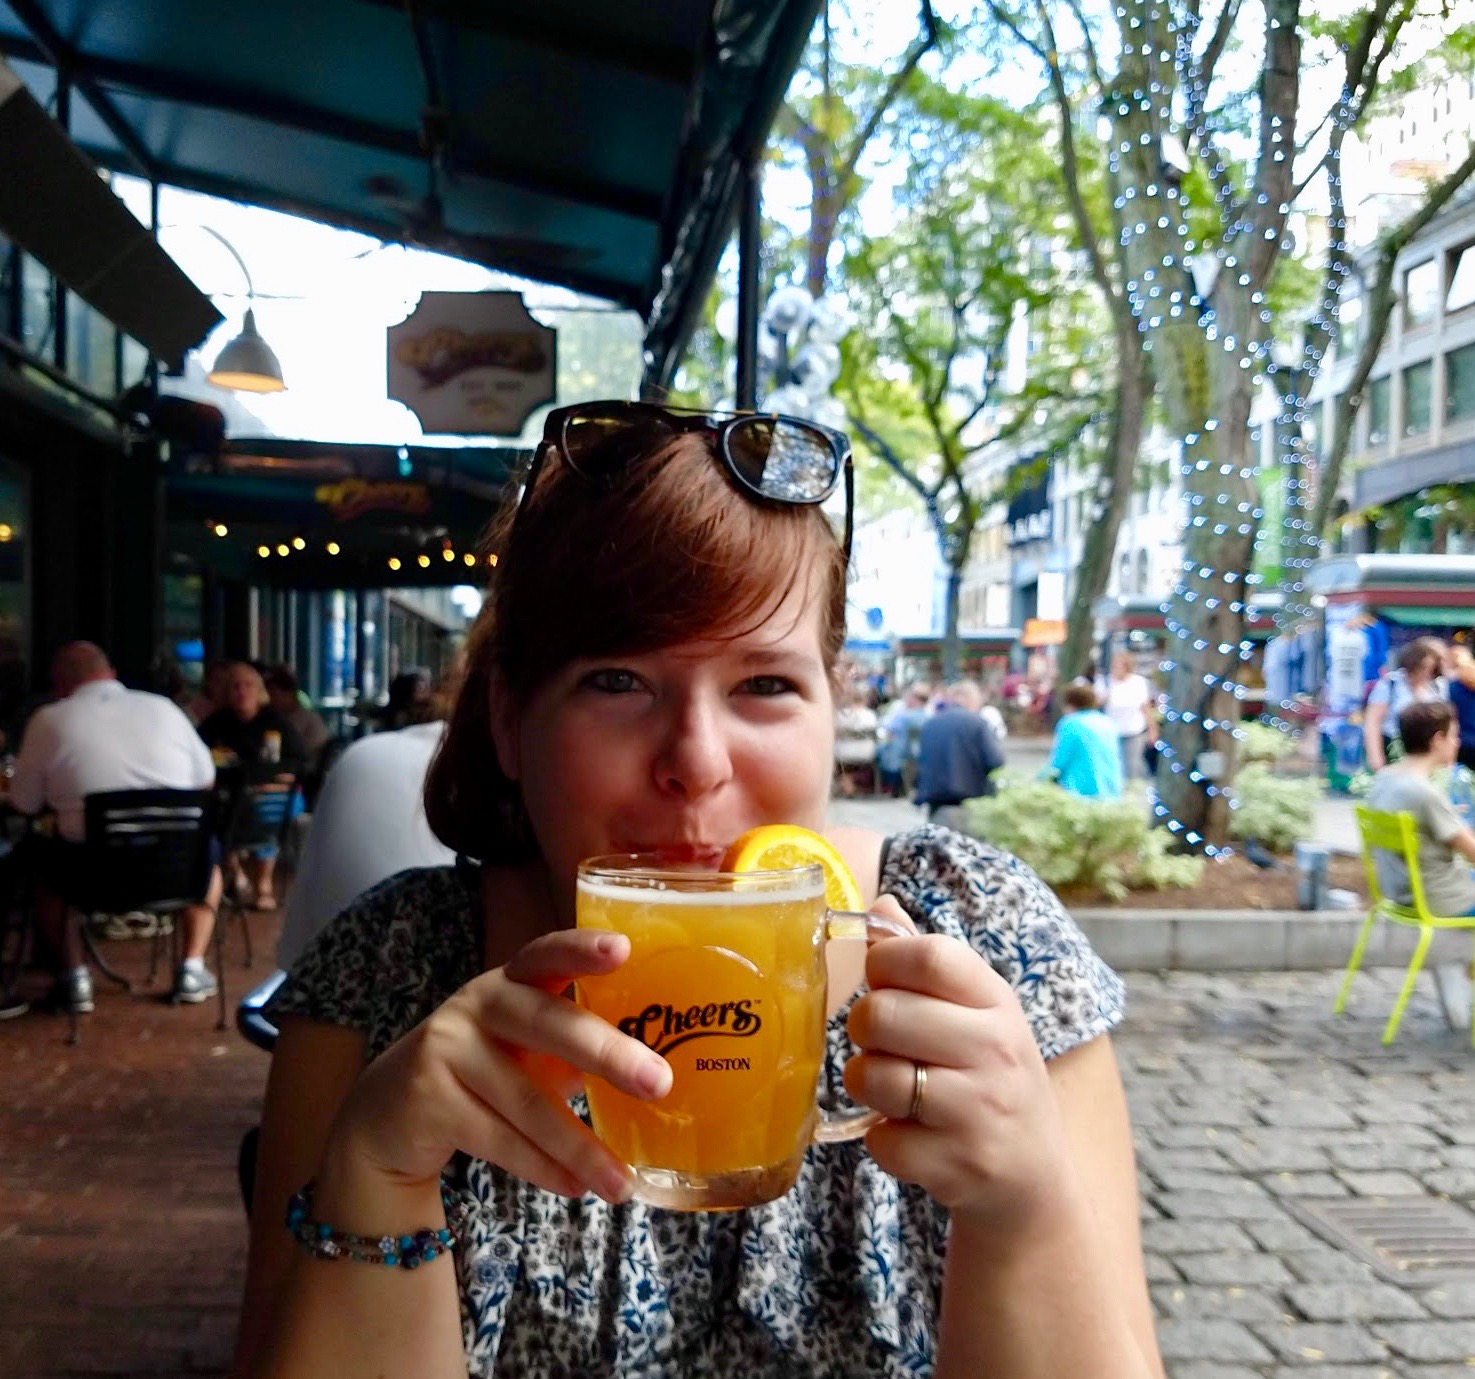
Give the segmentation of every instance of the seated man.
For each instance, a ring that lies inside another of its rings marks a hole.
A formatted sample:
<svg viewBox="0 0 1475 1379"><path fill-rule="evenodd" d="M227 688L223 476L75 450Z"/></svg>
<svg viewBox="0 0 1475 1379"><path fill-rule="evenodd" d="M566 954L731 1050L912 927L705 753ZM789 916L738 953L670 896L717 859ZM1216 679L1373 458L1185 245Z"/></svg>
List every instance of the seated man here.
<svg viewBox="0 0 1475 1379"><path fill-rule="evenodd" d="M450 865L456 856L431 833L422 803L426 773L444 732L444 722L434 720L368 736L352 744L330 769L320 793L298 871L288 895L278 950L278 967L291 968L319 930L362 892L405 868Z"/></svg>
<svg viewBox="0 0 1475 1379"><path fill-rule="evenodd" d="M1429 778L1435 770L1449 767L1456 761L1461 739L1455 710L1444 700L1411 703L1399 716L1398 725L1405 750L1404 758L1377 771L1364 801L1369 809L1413 814L1417 822L1419 864L1426 902L1436 917L1475 915L1475 881L1468 864L1475 859L1475 834L1459 817L1449 799ZM1413 900L1408 867L1400 855L1377 848L1374 863L1380 887L1389 899L1408 906Z"/></svg>
<svg viewBox="0 0 1475 1379"><path fill-rule="evenodd" d="M88 794L147 788L204 790L215 782L211 756L184 712L165 697L128 689L119 683L104 651L89 642L73 642L60 649L52 665L52 685L58 700L37 710L26 727L11 783L10 801L21 813L34 814L50 807L57 814L57 836L35 838L35 901L38 926L62 965L60 1003L81 1014L93 1010L92 982L84 960L79 928L64 899L68 879L81 866L85 833L84 800ZM184 959L174 979L175 1001L198 1004L216 994L216 980L203 963L214 925L214 910L209 898L183 911ZM212 898L218 888L218 869L211 885Z"/></svg>

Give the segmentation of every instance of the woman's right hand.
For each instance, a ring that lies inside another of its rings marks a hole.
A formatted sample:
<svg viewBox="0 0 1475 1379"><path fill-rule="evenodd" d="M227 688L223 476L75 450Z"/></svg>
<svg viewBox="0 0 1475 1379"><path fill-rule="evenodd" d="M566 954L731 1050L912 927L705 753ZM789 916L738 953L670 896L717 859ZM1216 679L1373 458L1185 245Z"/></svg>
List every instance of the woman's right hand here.
<svg viewBox="0 0 1475 1379"><path fill-rule="evenodd" d="M463 1150L546 1190L570 1197L592 1191L611 1203L627 1199L632 1187L629 1169L601 1144L566 1103L588 1073L633 1096L652 1100L668 1092L672 1076L666 1060L563 995L574 978L611 972L629 957L629 941L624 935L571 928L540 937L519 950L506 965L475 978L365 1069L344 1103L329 1138L325 1166L408 1186L434 1182L453 1153Z"/></svg>

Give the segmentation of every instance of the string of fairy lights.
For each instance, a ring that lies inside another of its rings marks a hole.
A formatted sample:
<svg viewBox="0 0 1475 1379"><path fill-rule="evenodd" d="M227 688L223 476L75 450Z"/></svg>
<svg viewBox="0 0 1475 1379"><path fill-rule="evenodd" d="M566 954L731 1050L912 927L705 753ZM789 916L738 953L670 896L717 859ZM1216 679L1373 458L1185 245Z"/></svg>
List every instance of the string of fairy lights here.
<svg viewBox="0 0 1475 1379"><path fill-rule="evenodd" d="M1272 369L1273 317L1262 286L1276 255L1288 248L1289 201L1275 203L1265 188L1287 183L1293 147L1294 121L1262 112L1264 143L1248 191L1241 192L1210 128L1209 92L1194 54L1202 23L1196 6L1116 5L1122 46L1121 83L1102 103L1116 133L1107 157L1126 272L1125 293L1149 354L1156 333L1197 327L1206 345L1221 351L1220 364L1248 373L1257 387ZM1258 576L1247 570L1220 570L1204 558L1210 537L1256 538L1265 514L1258 500L1259 461L1247 443L1243 458L1228 457L1217 447L1218 418L1206 416L1180 439L1179 473L1186 507L1185 550L1165 612L1168 643L1159 669L1176 684L1192 684L1203 691L1190 702L1166 707L1164 722L1245 739L1237 711L1217 719L1211 706L1222 693L1241 704L1250 694L1241 669L1255 647L1246 627ZM1320 545L1308 515L1315 484L1305 444L1309 393L1334 333L1343 282L1334 278L1309 325L1300 367L1282 369L1277 430L1292 440L1283 528L1290 533L1292 551L1282 559L1289 611L1295 615L1304 599L1305 575ZM1213 188L1213 236L1195 241L1187 185L1191 163L1175 130L1186 132ZM1214 799L1229 792L1201 755L1189 760L1163 735L1156 745L1165 768ZM1238 618L1239 641L1212 641L1183 621L1178 610L1223 608ZM1211 856L1222 853L1157 796L1153 810L1164 827ZM1332 270L1345 280L1345 216L1335 214L1328 219ZM1354 93L1344 87L1332 115L1334 135L1349 129L1355 114ZM1340 167L1329 157L1326 168L1334 207L1340 207ZM1175 117L1174 100L1181 95L1182 119ZM1205 351L1204 366L1212 372L1214 357ZM1268 15L1270 37L1280 23Z"/></svg>
<svg viewBox="0 0 1475 1379"><path fill-rule="evenodd" d="M428 549L423 549L413 554L391 555L385 558L385 568L391 573L412 569L429 570L439 561L455 568L457 574L463 576L483 567L495 568L499 560L496 552L481 556L471 550L458 551L450 540L444 540ZM261 543L255 547L256 558L263 560L290 559L295 556L323 554L337 558L344 553L343 544L333 538L312 543L300 534L287 540ZM217 538L229 537L229 526L222 522L211 520L204 523L208 531Z"/></svg>

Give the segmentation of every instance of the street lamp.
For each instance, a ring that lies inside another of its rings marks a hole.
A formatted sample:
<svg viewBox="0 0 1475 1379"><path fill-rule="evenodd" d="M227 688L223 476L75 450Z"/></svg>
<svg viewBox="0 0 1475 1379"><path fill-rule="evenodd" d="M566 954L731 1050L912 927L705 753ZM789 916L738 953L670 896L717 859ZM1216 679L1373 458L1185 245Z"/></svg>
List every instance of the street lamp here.
<svg viewBox="0 0 1475 1379"><path fill-rule="evenodd" d="M212 385L229 390L264 394L283 391L286 387L279 361L257 329L253 309L248 305L240 332L222 348L207 376ZM201 225L202 229L224 246L240 267L247 284L248 302L254 302L254 285L244 261L231 243L213 228Z"/></svg>

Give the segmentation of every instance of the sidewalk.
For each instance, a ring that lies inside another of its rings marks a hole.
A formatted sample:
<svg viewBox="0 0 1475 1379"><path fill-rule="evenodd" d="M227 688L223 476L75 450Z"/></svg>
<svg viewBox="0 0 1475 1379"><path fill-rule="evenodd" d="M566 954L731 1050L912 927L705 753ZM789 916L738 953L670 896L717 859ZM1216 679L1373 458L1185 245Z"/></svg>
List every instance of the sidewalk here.
<svg viewBox="0 0 1475 1379"><path fill-rule="evenodd" d="M1465 1035L1447 1031L1426 985L1415 994L1397 1045L1384 1051L1377 1040L1396 988L1396 974L1376 973L1360 981L1347 1019L1331 1019L1335 974L1128 974L1128 1017L1116 1040L1136 1129L1144 1203L1144 1237L1170 1379L1469 1379L1475 1351L1475 1063ZM102 988L78 1049L67 1048L63 1019L34 1016L0 1026L0 1059L8 1094L0 1109L0 1218L6 1275L0 1294L0 1374L12 1379L224 1375L244 1266L245 1224L235 1185L235 1145L256 1116L268 1060L232 1032L217 1033L210 1007L173 1010ZM1302 1212L1351 1203L1393 1212L1392 1228L1407 1227L1416 1212L1449 1209L1470 1242L1453 1273L1375 1268L1350 1244L1334 1244ZM146 943L108 945L128 971L146 966Z"/></svg>

